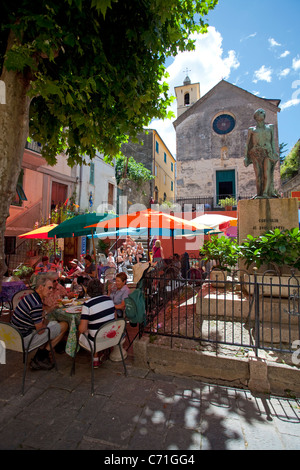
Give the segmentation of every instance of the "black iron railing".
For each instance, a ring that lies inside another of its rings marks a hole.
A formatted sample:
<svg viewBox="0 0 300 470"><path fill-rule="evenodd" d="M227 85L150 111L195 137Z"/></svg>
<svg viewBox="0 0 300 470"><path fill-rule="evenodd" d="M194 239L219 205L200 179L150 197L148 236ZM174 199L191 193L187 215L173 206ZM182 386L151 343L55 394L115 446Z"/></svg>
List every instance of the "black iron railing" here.
<svg viewBox="0 0 300 470"><path fill-rule="evenodd" d="M206 349L217 352L225 346L231 354L242 355L251 349L257 354L260 349L297 355L297 347L300 352L300 278L292 273L287 277L278 277L272 272L267 272L262 275L256 274L252 276L242 271L237 271L230 276L220 271L213 270L207 275L199 270L193 268L183 278L179 266L170 265L161 270L151 270L145 277L145 289L147 324L143 331L152 338L166 339L171 347L179 347L182 342L191 341L194 348L199 350Z"/></svg>

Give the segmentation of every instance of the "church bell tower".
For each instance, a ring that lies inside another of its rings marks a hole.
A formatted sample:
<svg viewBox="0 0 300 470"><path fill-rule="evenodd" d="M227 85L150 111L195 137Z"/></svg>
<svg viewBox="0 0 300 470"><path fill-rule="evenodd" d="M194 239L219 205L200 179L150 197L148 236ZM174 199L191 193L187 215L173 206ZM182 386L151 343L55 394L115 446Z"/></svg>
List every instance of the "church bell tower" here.
<svg viewBox="0 0 300 470"><path fill-rule="evenodd" d="M187 110L193 104L200 99L200 83L196 83L192 84L190 79L188 75L186 75L182 86L175 87L175 91L177 102L177 118Z"/></svg>

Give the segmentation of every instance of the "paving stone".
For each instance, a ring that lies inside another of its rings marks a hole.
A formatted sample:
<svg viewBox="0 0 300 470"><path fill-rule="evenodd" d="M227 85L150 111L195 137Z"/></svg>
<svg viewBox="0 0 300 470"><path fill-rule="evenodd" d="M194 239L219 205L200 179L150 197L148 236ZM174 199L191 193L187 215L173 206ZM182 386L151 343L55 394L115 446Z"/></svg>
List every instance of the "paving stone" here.
<svg viewBox="0 0 300 470"><path fill-rule="evenodd" d="M129 356L127 361L129 376L125 377L122 365L106 361L101 368L95 370L95 395L91 396L90 390L91 384L90 363L88 355L78 354L75 376L70 377L71 358L65 354L57 356L59 371L28 371L24 396L20 395L22 372L20 358L12 354L9 365L0 366L0 449L99 450L108 453L115 451L176 451L180 454L186 450L241 450L245 449L280 450L300 450L300 403L298 399L275 397L266 395L254 396L250 391L206 383L187 377L173 377L169 375L156 374L149 370L135 368Z"/></svg>

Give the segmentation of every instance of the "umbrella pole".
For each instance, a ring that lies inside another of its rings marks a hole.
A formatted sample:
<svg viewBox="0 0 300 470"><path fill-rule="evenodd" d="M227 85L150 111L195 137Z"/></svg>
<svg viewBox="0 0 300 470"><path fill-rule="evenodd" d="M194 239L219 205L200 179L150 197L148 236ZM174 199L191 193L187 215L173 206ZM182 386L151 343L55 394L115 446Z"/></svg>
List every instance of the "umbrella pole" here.
<svg viewBox="0 0 300 470"><path fill-rule="evenodd" d="M148 256L148 260L150 263L150 229L148 225L148 235L147 240Z"/></svg>
<svg viewBox="0 0 300 470"><path fill-rule="evenodd" d="M98 273L97 263L96 256L95 244L93 234L93 229L91 229L92 238L93 248L95 261L96 267L96 277L99 278Z"/></svg>
<svg viewBox="0 0 300 470"><path fill-rule="evenodd" d="M174 256L174 229L171 230L172 238L172 248L173 258Z"/></svg>

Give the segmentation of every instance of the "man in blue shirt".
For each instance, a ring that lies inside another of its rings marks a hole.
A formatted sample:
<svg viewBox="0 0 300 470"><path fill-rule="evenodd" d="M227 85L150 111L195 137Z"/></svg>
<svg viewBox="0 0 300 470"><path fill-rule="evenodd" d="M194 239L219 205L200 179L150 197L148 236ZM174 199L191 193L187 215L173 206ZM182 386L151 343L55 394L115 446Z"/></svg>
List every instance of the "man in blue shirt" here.
<svg viewBox="0 0 300 470"><path fill-rule="evenodd" d="M51 346L53 347L60 342L68 328L68 323L66 322L47 321L43 312L43 302L49 293L53 288L53 284L46 274L40 274L37 278L36 288L34 292L24 297L18 304L13 313L11 321L12 325L16 327L22 335L25 348L30 343L30 347L37 347L42 346L49 332L43 328L48 327L50 331ZM41 369L51 369L53 366L49 356L50 346L48 342L46 346L38 350L35 356L31 361L31 368L36 370Z"/></svg>

